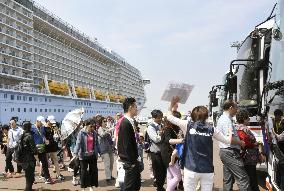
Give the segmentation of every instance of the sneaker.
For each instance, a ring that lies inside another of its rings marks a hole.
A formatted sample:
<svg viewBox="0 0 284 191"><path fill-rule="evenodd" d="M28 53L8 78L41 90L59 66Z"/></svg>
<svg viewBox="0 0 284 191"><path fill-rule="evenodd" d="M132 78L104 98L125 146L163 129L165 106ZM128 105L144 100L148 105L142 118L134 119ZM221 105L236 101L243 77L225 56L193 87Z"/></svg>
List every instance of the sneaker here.
<svg viewBox="0 0 284 191"><path fill-rule="evenodd" d="M111 180L117 180L112 176L111 176Z"/></svg>
<svg viewBox="0 0 284 191"><path fill-rule="evenodd" d="M67 171L68 169L68 172L74 172L74 170L72 168L68 167Z"/></svg>
<svg viewBox="0 0 284 191"><path fill-rule="evenodd" d="M60 180L62 180L60 181L65 180L64 176L60 174L61 175L56 176L56 179Z"/></svg>
<svg viewBox="0 0 284 191"><path fill-rule="evenodd" d="M13 176L13 174L8 172L4 175L6 179L7 178L12 178Z"/></svg>
<svg viewBox="0 0 284 191"><path fill-rule="evenodd" d="M115 187L116 188L120 188L119 182L116 178Z"/></svg>
<svg viewBox="0 0 284 191"><path fill-rule="evenodd" d="M49 178L45 180L45 184L54 184L56 182L50 178Z"/></svg>
<svg viewBox="0 0 284 191"><path fill-rule="evenodd" d="M40 180L44 180L45 178L45 177L41 175L37 178Z"/></svg>
<svg viewBox="0 0 284 191"><path fill-rule="evenodd" d="M78 179L77 181L75 177L73 177L72 184L75 186L79 185L78 184Z"/></svg>
<svg viewBox="0 0 284 191"><path fill-rule="evenodd" d="M60 168L60 170L65 170L65 165L62 165Z"/></svg>
<svg viewBox="0 0 284 191"><path fill-rule="evenodd" d="M21 177L21 173L17 173L19 172L15 173L14 178L18 178Z"/></svg>

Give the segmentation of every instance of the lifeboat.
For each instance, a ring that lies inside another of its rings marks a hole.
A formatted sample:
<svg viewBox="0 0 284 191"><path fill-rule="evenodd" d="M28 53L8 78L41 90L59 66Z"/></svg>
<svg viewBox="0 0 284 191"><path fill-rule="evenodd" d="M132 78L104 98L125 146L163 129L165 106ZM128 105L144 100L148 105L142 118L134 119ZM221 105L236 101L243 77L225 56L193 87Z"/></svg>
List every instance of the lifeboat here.
<svg viewBox="0 0 284 191"><path fill-rule="evenodd" d="M76 94L78 98L89 98L90 96L90 92L89 88L78 86L76 87L75 88Z"/></svg>
<svg viewBox="0 0 284 191"><path fill-rule="evenodd" d="M48 82L49 89L52 94L59 95L68 95L69 89L68 85L65 83L52 80Z"/></svg>
<svg viewBox="0 0 284 191"><path fill-rule="evenodd" d="M96 99L99 100L105 100L106 96L104 93L98 90L94 91Z"/></svg>
<svg viewBox="0 0 284 191"><path fill-rule="evenodd" d="M110 102L116 102L117 100L117 95L115 94L110 93L109 96Z"/></svg>
<svg viewBox="0 0 284 191"><path fill-rule="evenodd" d="M119 95L119 102L122 103L124 102L126 97L122 95Z"/></svg>

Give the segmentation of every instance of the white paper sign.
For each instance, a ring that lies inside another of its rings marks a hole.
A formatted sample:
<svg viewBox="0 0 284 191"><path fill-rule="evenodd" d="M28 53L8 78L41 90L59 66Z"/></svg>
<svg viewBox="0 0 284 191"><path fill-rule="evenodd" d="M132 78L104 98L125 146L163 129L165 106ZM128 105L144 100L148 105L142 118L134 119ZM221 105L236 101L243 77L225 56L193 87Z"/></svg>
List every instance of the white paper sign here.
<svg viewBox="0 0 284 191"><path fill-rule="evenodd" d="M170 81L166 89L163 94L161 99L165 101L169 101L170 102L174 96L178 96L180 99L179 103L183 103L182 104L186 103L186 102L194 87L194 85L186 84L187 83L182 83L171 81Z"/></svg>

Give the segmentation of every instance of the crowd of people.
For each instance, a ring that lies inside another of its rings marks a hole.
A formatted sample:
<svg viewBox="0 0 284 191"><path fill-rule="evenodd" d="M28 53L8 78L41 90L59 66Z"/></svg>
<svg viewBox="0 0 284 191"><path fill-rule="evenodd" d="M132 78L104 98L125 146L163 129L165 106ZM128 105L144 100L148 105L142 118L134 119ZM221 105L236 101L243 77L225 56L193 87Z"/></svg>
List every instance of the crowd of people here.
<svg viewBox="0 0 284 191"><path fill-rule="evenodd" d="M81 186L82 190L88 188L92 191L95 187L99 187L97 161L99 156L103 160L106 183L110 185L114 184L123 191L139 191L141 186L141 172L148 167L144 165L144 153L149 161L149 169L152 173L153 183L157 191L172 191L177 190L194 191L198 189L202 191L213 190L214 167L213 162L213 139L218 140L220 150L219 154L223 165L223 190L230 191L235 181L241 191L259 191L256 170L256 164L266 161L267 153L266 145L262 145L258 142L248 127L250 118L249 113L245 110L237 108L237 104L232 100L227 100L223 106L223 113L215 127L207 122L208 116L208 109L204 106L198 106L193 109L188 118L183 119L178 109L179 98L174 96L166 114L157 109L151 112L152 118L149 122L145 132L141 132L135 118L138 112L135 98L126 98L123 104L124 114L118 112L114 118L98 115L80 122L77 127L66 139L61 140L60 125L52 115L47 117L37 116L34 124L25 121L20 127L15 119L11 119L8 125L2 125L0 136L1 152L6 158L3 175L7 178L19 177L24 170L26 181L26 191L30 191L35 181L35 168L38 163L39 167L39 178L47 184L54 184L65 179L61 172L65 167L64 155L70 157L68 171L73 173L72 184ZM282 110L275 110L275 117L267 120L267 138L263 144L267 144L275 138L281 143L284 139L284 125L283 114ZM49 166L53 166L54 179L49 171ZM113 172L115 158L117 170ZM16 161L16 172L14 168L12 160ZM20 159L15 159L18 154Z"/></svg>

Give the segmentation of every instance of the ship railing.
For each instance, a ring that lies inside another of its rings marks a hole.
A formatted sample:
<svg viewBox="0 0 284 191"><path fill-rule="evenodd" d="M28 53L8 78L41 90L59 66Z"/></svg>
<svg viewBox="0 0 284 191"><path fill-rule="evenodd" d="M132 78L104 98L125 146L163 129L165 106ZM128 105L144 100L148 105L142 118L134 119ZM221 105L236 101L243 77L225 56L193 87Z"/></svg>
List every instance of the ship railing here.
<svg viewBox="0 0 284 191"><path fill-rule="evenodd" d="M100 52L117 61L122 63L126 63L124 58L123 58L117 53L113 51L109 51L102 45L98 42L96 38L95 37L94 41L88 36L87 35L63 20L39 4L33 1L34 8L33 10L35 15L47 21L51 24L59 28L65 32L69 34L75 38L81 41Z"/></svg>
<svg viewBox="0 0 284 191"><path fill-rule="evenodd" d="M1 84L0 85L0 89L11 90L19 91L19 90L24 92L28 92L41 93L45 93L45 92L39 89L31 87L21 87L20 85L16 85L15 87L15 85Z"/></svg>

